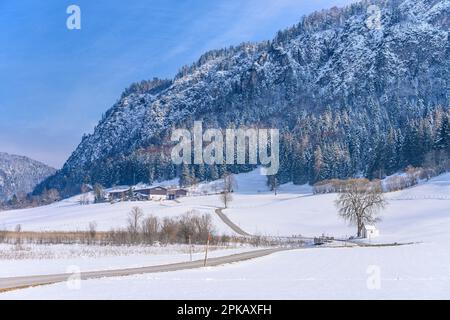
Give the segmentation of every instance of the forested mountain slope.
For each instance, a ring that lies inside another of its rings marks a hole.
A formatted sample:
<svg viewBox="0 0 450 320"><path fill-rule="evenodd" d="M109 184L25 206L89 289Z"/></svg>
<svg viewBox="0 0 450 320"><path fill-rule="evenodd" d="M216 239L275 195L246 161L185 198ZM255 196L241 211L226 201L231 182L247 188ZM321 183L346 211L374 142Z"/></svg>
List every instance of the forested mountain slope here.
<svg viewBox="0 0 450 320"><path fill-rule="evenodd" d="M49 176L54 174L56 170L44 164L26 157L8 154L6 153L0 152L0 201L8 200L15 195L26 194L32 191L35 186Z"/></svg>
<svg viewBox="0 0 450 320"><path fill-rule="evenodd" d="M176 167L170 160L170 133L173 128L191 127L194 120L204 120L204 126L223 128L246 126L279 128L281 132L281 166L278 176L280 182L292 181L300 183L359 175L371 177L390 174L409 165L419 166L449 156L450 134L448 123L450 99L450 49L449 32L450 0L385 0L356 3L344 8L334 8L314 13L301 19L297 25L278 33L273 40L260 43L246 43L236 47L207 52L194 64L181 70L174 79L145 81L134 84L123 93L115 105L108 110L91 135L86 135L61 170L38 186L34 193L39 193L45 188L57 188L65 195L77 193L82 183L100 183L106 186L172 178L181 174L182 183L219 177L225 170L238 171L250 170L250 166L204 166ZM373 3L380 9L380 23L373 26Z"/></svg>

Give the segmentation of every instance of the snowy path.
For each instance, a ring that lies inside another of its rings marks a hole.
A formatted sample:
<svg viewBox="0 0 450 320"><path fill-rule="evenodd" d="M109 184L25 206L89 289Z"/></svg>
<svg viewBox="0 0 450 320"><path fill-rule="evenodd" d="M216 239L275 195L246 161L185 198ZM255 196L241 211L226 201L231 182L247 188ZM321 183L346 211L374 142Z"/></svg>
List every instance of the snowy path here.
<svg viewBox="0 0 450 320"><path fill-rule="evenodd" d="M238 226L234 223L223 213L222 208L219 208L215 209L215 212L224 223L230 227L233 231L242 236L244 236L251 237L252 235L248 233L243 230Z"/></svg>

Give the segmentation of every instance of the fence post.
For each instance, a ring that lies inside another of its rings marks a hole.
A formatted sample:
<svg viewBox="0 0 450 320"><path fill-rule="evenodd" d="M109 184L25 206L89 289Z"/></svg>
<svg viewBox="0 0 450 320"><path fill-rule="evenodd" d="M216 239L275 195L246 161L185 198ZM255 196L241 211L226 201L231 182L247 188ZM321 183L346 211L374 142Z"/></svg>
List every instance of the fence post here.
<svg viewBox="0 0 450 320"><path fill-rule="evenodd" d="M192 261L192 250L191 239L191 235L189 235L189 246L190 258L191 263Z"/></svg>
<svg viewBox="0 0 450 320"><path fill-rule="evenodd" d="M207 261L208 249L211 235L209 233L208 235L206 247L205 254L204 262L204 266L206 266Z"/></svg>

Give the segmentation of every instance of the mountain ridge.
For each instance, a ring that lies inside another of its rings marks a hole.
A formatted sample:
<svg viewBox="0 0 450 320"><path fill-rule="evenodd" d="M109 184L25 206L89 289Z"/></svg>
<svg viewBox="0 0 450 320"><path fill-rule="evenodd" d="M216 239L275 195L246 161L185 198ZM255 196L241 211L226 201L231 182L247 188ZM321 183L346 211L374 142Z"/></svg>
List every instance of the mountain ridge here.
<svg viewBox="0 0 450 320"><path fill-rule="evenodd" d="M56 188L67 195L75 193L81 184L98 182L105 185L129 183L136 179L149 181L184 176L201 180L220 176L225 170L240 171L250 170L251 166L221 168L189 167L185 175L184 169L171 164L169 155L165 151L170 145L169 136L172 128L190 127L195 120L204 120L206 127L223 128L245 126L279 127L282 132L282 157L280 180L301 183L336 177L343 177L361 174L371 176L376 170L383 170L387 173L409 165L421 165L426 155L432 149L442 118L446 117L450 99L450 55L449 28L450 2L446 0L393 1L364 1L344 7L319 11L305 17L295 26L279 32L273 40L257 43L244 43L238 46L206 52L196 63L185 67L171 80L155 79L134 84L123 93L117 103L109 109L92 134L86 136L59 172L37 187L37 194L45 188ZM373 151L389 139L393 140L391 148L401 148L400 157L391 161L389 168L381 168ZM418 141L406 141L416 126L423 126L426 132L419 138L428 140L423 150L407 150ZM375 4L380 9L381 29L369 29L367 22L370 17L369 6ZM324 129L335 135L334 139L326 139L319 131ZM418 153L422 159L410 159L408 154ZM293 131L296 142L293 146L288 137ZM323 162L319 169L315 168L318 162Z"/></svg>
<svg viewBox="0 0 450 320"><path fill-rule="evenodd" d="M53 175L57 170L40 162L25 156L15 155L3 152L0 152L0 200L4 201L9 199L15 195L23 194L27 194L33 191L34 187L48 177Z"/></svg>

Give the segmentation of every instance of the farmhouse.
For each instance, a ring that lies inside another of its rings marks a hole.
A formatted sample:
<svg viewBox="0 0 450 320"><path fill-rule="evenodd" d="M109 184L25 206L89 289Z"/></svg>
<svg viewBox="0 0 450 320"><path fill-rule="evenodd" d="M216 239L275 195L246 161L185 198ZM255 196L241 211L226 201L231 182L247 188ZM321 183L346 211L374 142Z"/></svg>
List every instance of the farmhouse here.
<svg viewBox="0 0 450 320"><path fill-rule="evenodd" d="M127 196L128 190L113 190L109 192L109 199L110 201L115 200L125 200Z"/></svg>
<svg viewBox="0 0 450 320"><path fill-rule="evenodd" d="M187 196L188 192L187 190L174 188L169 189L161 186L157 186L155 187L142 187L134 188L136 187L131 187L132 192L131 193L130 188L124 189L113 190L109 192L109 200L112 201L117 200L121 201L130 200L137 200L141 201L146 200L166 200L164 199L173 200L182 197Z"/></svg>
<svg viewBox="0 0 450 320"><path fill-rule="evenodd" d="M137 188L139 189L134 189L134 193L137 197L145 199L146 197L148 200L150 192L150 188Z"/></svg>
<svg viewBox="0 0 450 320"><path fill-rule="evenodd" d="M167 195L167 199L170 200L174 200L174 199L182 197L187 196L187 190L183 189L170 189L172 190L168 190Z"/></svg>
<svg viewBox="0 0 450 320"><path fill-rule="evenodd" d="M167 189L163 187L157 186L159 187L148 187L136 189L134 191L136 195L140 198L145 198L149 200L152 199L154 200L159 199L165 199L167 196Z"/></svg>
<svg viewBox="0 0 450 320"><path fill-rule="evenodd" d="M368 239L374 238L379 236L379 230L373 225L364 225L363 228L362 233L362 237L365 238L370 238Z"/></svg>

